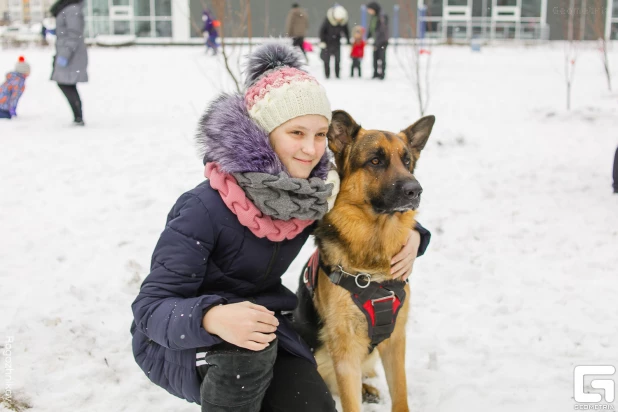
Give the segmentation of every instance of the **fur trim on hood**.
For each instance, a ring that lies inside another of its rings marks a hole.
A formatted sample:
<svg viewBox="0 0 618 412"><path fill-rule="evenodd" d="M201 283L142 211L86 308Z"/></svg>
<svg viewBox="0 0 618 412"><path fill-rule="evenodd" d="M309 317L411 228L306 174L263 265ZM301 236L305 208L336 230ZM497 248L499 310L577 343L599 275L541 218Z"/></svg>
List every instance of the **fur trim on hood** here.
<svg viewBox="0 0 618 412"><path fill-rule="evenodd" d="M216 162L220 164L222 172L231 173L258 172L277 175L282 171L288 173L271 146L269 140L268 133L251 120L245 105L243 96L236 94L222 94L214 100L200 120L196 138L200 154L204 160L204 165L208 162ZM328 173L329 166L328 149L310 175L325 180Z"/></svg>
<svg viewBox="0 0 618 412"><path fill-rule="evenodd" d="M328 9L327 12L327 19L329 20L330 24L334 26L347 24L348 20L348 15L347 11L344 7L337 5L339 6L334 6ZM339 23L335 18L335 10L336 8L338 13L342 13L343 19Z"/></svg>

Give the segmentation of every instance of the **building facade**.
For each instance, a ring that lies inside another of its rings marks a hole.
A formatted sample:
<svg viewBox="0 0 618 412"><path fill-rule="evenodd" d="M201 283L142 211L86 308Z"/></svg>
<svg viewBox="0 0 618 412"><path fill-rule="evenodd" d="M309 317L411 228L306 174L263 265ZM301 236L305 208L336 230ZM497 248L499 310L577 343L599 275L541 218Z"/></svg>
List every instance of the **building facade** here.
<svg viewBox="0 0 618 412"><path fill-rule="evenodd" d="M577 38L594 39L601 33L607 38L618 39L618 0L384 0L379 2L390 18L393 38L426 38L441 41L469 41L475 38L491 40L558 40L567 38L566 26L569 16L573 16ZM202 13L204 5L214 11L223 11L213 6L213 0L84 0L86 17L86 37L93 38L99 35L131 35L144 42L190 43L201 37ZM225 10L224 26L227 37L276 37L284 35L286 17L292 2L285 0L220 0ZM7 4L11 20L25 23L42 21L50 5L47 0L0 0L0 14L3 1ZM307 9L310 23L309 37L317 37L327 9L333 4L331 0L314 0L300 4ZM349 11L349 25L366 24L367 18L363 0L338 0ZM251 24L238 20L249 11L246 5L250 5Z"/></svg>
<svg viewBox="0 0 618 412"><path fill-rule="evenodd" d="M8 11L8 15L10 22L15 22L28 24L31 23L40 23L46 16L51 5L50 0L7 0Z"/></svg>

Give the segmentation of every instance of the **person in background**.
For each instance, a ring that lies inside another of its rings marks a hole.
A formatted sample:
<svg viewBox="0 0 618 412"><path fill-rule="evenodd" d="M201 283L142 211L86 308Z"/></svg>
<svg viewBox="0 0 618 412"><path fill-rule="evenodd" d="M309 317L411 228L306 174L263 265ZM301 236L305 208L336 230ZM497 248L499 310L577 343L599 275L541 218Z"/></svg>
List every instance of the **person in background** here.
<svg viewBox="0 0 618 412"><path fill-rule="evenodd" d="M618 193L618 149L616 149L616 153L614 156L614 193Z"/></svg>
<svg viewBox="0 0 618 412"><path fill-rule="evenodd" d="M367 10L371 17L369 24L368 34L367 38L374 38L373 64L374 68L373 78L384 79L386 70L386 51L388 44L389 37L388 22L388 15L381 13L381 6L376 2L372 2L367 5Z"/></svg>
<svg viewBox="0 0 618 412"><path fill-rule="evenodd" d="M339 5L335 5L327 10L327 14L320 30L320 39L321 57L324 62L325 76L328 80L330 76L330 62L331 56L335 56L335 77L340 78L341 36L345 37L349 45L350 43L348 24L348 14L346 9Z"/></svg>
<svg viewBox="0 0 618 412"><path fill-rule="evenodd" d="M84 126L81 99L77 90L77 83L88 81L87 67L88 63L87 49L84 40L84 29L83 0L59 0L49 9L56 20L56 54L53 59L53 69L51 80L56 82L70 104L74 117L73 125Z"/></svg>
<svg viewBox="0 0 618 412"><path fill-rule="evenodd" d="M351 52L352 63L351 72L351 77L354 77L354 72L356 68L358 71L358 78L362 77L361 74L361 62L364 55L364 48L366 43L363 38L364 30L363 26L355 26L352 31L353 41Z"/></svg>
<svg viewBox="0 0 618 412"><path fill-rule="evenodd" d="M286 35L292 38L294 47L298 47L307 61L307 55L304 46L304 41L309 25L307 11L300 7L298 3L293 3L286 20Z"/></svg>
<svg viewBox="0 0 618 412"><path fill-rule="evenodd" d="M0 118L10 119L16 116L16 110L18 102L25 89L25 83L26 79L30 73L30 65L25 60L23 56L20 56L16 65L14 71L7 73L5 82L0 87Z"/></svg>
<svg viewBox="0 0 618 412"><path fill-rule="evenodd" d="M213 18L212 13L208 10L204 10L203 13L202 19L204 23L203 30L203 34L206 41L206 51L211 50L213 51L213 55L217 54L218 45L216 41L218 34L217 29L219 25L217 21Z"/></svg>

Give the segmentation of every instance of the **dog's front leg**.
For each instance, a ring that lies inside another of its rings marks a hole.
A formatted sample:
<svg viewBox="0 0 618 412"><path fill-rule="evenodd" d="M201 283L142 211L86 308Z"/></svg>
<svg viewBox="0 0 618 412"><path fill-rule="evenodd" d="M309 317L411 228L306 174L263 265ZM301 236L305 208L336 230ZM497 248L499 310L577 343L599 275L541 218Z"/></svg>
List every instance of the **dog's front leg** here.
<svg viewBox="0 0 618 412"><path fill-rule="evenodd" d="M335 374L338 388L343 410L343 412L360 412L362 401L362 374L360 361L358 356L354 356L343 344L347 340L338 340L329 342L329 351L333 361Z"/></svg>
<svg viewBox="0 0 618 412"><path fill-rule="evenodd" d="M405 325L397 325L395 330L391 337L380 344L378 348L385 372L391 398L393 412L409 412L407 397L407 385L405 367Z"/></svg>

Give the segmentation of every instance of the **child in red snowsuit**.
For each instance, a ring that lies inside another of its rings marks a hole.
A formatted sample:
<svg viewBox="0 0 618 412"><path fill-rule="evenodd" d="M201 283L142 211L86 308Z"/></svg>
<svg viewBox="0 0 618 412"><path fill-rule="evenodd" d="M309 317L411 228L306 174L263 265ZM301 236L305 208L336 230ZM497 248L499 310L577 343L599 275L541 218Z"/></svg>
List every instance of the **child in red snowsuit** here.
<svg viewBox="0 0 618 412"><path fill-rule="evenodd" d="M355 26L352 31L354 41L352 45L351 54L352 62L351 73L351 77L354 77L354 73L355 67L358 71L358 76L361 77L361 61L364 55L364 48L366 43L363 39L364 28L360 26Z"/></svg>

